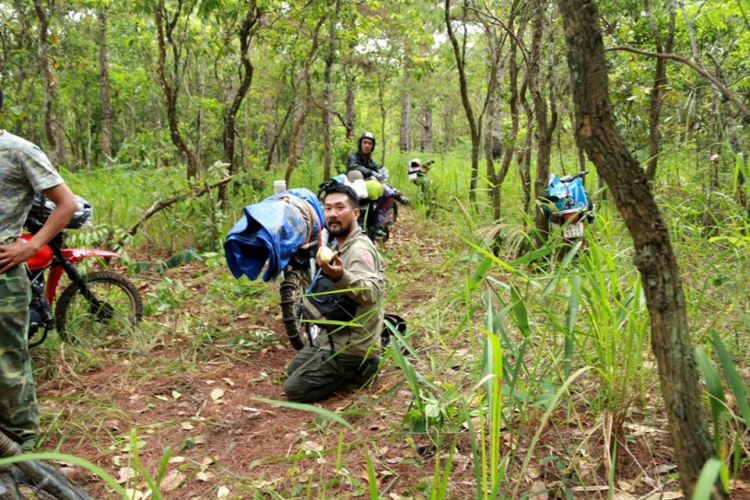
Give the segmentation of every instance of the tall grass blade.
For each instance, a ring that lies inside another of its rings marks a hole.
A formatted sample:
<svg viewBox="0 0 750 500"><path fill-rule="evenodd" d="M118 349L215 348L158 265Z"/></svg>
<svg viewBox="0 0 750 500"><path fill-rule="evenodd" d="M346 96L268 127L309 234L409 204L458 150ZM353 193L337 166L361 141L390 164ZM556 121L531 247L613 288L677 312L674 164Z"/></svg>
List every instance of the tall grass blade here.
<svg viewBox="0 0 750 500"><path fill-rule="evenodd" d="M533 452L552 413L557 406L562 396L568 388L578 377L592 368L591 365L578 370L566 380L554 396L550 402L547 410L540 421L537 430L534 435L524 458L513 493L511 498L518 498L518 489L523 481L523 477L533 456Z"/></svg>
<svg viewBox="0 0 750 500"><path fill-rule="evenodd" d="M712 337L711 341L721 363L726 377L732 390L741 414L746 426L750 428L750 409L747 398L747 387L737 371L726 348L715 329L711 329L711 333Z"/></svg>
<svg viewBox="0 0 750 500"><path fill-rule="evenodd" d="M0 466L31 460L61 461L68 462L90 471L99 477L119 495L125 500L128 500L128 496L124 488L119 485L116 479L100 467L84 459L71 455L53 452L46 452L42 453L36 453L17 455L9 457L0 458Z"/></svg>
<svg viewBox="0 0 750 500"><path fill-rule="evenodd" d="M695 353L697 362L705 379L710 398L714 429L714 437L716 449L720 457L724 457L725 453L723 425L723 415L726 410L726 399L720 375L716 367L702 349L696 346Z"/></svg>
<svg viewBox="0 0 750 500"><path fill-rule="evenodd" d="M704 465L693 493L692 500L710 500L715 497L712 496L717 479L721 477L725 491L729 492L728 482L726 479L728 474L726 466L724 462L716 458L710 458Z"/></svg>
<svg viewBox="0 0 750 500"><path fill-rule="evenodd" d="M379 500L380 497L373 464L369 455L367 444L363 445L363 452L365 457L368 477L370 498L372 500Z"/></svg>
<svg viewBox="0 0 750 500"><path fill-rule="evenodd" d="M322 417L339 423L349 429L355 432L355 428L347 421L339 415L323 408L317 406L301 403L297 403L286 401L281 401L258 397L253 396L252 399L271 405L284 407L314 413Z"/></svg>

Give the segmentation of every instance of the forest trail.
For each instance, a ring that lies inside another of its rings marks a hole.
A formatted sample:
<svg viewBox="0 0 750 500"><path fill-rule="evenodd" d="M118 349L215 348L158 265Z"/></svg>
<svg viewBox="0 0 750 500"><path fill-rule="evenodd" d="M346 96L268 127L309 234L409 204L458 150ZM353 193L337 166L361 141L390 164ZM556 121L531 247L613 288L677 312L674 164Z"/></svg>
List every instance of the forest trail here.
<svg viewBox="0 0 750 500"><path fill-rule="evenodd" d="M361 446L364 442L377 443L374 459L381 489L396 478L392 491L400 490L429 473L420 460L428 445L399 431L411 397L396 366L388 362L373 387L338 393L320 403L320 407L339 413L353 425L357 432L346 431L341 458L336 455L341 425L324 421L309 412L273 406L253 398L283 400L284 369L294 352L285 340L278 302L278 282L259 285L262 297L257 306L231 306L210 291L210 284L229 270L218 268L209 273L201 262L168 271L166 277L190 291L188 298L171 313L147 319L156 322L158 339L147 348L132 352L127 345L92 352L89 371L72 373L72 365L81 366L80 359L68 366L64 344L59 353L60 365L44 370L49 376L38 379L41 410L47 425L55 427L63 442L46 441L43 446L51 449L59 444L61 451L90 460L120 479L132 474L128 461L131 429L136 429L140 458L152 474L156 474L167 446L173 449L162 488L167 498L216 498L217 487L226 486L236 493L267 489L292 492L307 487L307 481L327 481L330 495L355 496L367 490L367 469ZM385 249L389 287L387 311L398 313L417 329L420 315L438 299L437 290L450 286L450 272L436 271L445 259L437 226L415 226L413 214L404 210ZM102 481L77 469L73 476L98 499L104 489ZM140 280L143 295L156 292L155 281Z"/></svg>

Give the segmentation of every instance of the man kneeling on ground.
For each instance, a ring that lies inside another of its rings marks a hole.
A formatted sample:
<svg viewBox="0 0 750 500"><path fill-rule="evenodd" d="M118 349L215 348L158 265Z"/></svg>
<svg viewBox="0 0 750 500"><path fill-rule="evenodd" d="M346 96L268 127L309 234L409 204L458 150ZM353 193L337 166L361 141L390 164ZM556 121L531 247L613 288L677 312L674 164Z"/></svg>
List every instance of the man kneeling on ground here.
<svg viewBox="0 0 750 500"><path fill-rule="evenodd" d="M321 324L324 329L317 346L307 346L297 353L287 368L288 379L284 385L285 394L290 401L311 402L321 400L343 386L365 383L377 373L380 335L383 328L384 315L382 305L385 289L385 264L374 245L357 224L359 213L358 198L353 189L344 185L335 185L326 190L324 201L325 223L330 235L336 239L338 249L330 263L317 259L323 272L312 288L312 294L303 300L303 310L308 318L350 323L345 326Z"/></svg>

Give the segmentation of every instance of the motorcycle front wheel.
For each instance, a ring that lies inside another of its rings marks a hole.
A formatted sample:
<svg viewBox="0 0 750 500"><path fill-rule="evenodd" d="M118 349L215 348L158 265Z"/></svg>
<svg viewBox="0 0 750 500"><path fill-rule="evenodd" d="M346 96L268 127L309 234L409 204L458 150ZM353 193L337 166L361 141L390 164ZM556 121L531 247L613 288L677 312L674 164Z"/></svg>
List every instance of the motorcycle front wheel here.
<svg viewBox="0 0 750 500"><path fill-rule="evenodd" d="M300 350L310 343L309 335L307 333L306 325L301 321L300 302L302 296L310 284L310 277L308 272L303 269L289 268L284 273L283 279L280 285L280 303L285 330L287 338L295 350Z"/></svg>
<svg viewBox="0 0 750 500"><path fill-rule="evenodd" d="M76 283L72 283L65 289L57 302L55 316L57 329L63 341L80 342L87 338L96 343L106 343L117 339L122 333L127 331L141 319L143 314L143 306L141 298L135 285L123 275L109 271L90 272L85 278L85 291Z"/></svg>

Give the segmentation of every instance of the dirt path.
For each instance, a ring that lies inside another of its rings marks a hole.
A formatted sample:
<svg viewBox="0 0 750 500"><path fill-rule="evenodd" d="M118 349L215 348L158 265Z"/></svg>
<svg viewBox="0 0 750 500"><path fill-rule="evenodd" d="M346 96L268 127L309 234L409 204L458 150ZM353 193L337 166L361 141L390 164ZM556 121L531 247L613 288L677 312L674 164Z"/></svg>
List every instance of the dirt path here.
<svg viewBox="0 0 750 500"><path fill-rule="evenodd" d="M426 448L401 431L403 414L407 411L410 393L398 385L404 377L389 363L373 387L334 395L320 404L321 408L338 412L354 426L354 432L309 412L269 405L254 398L285 400L282 389L285 366L294 354L284 341L278 306L278 284L259 284L251 301L231 301L216 293L216 285L228 272L222 268L208 269L202 264L194 264L168 272L173 288L183 287L191 292L170 311L150 317L142 327L147 338L116 349L94 351L57 349L38 386L45 428L49 429L44 446L88 459L122 480L132 474L131 431L135 430L140 459L154 476L168 446L172 451L161 490L167 499L216 498L219 487L226 486L232 492L229 498L265 498L260 493L277 498L305 497L309 487L317 498L350 498L366 494L369 481L362 447L367 443L381 491L390 484L390 495L409 490L423 477L431 477L431 465L425 466L420 455ZM398 223L385 250L389 277L388 310L409 319L418 316L450 282L450 273L441 271L443 243L427 233L435 228L418 227L408 212ZM103 482L79 468L70 472L98 498L105 498ZM141 289L153 304L165 300L163 282L156 277ZM122 483L145 493L145 482L129 480Z"/></svg>

